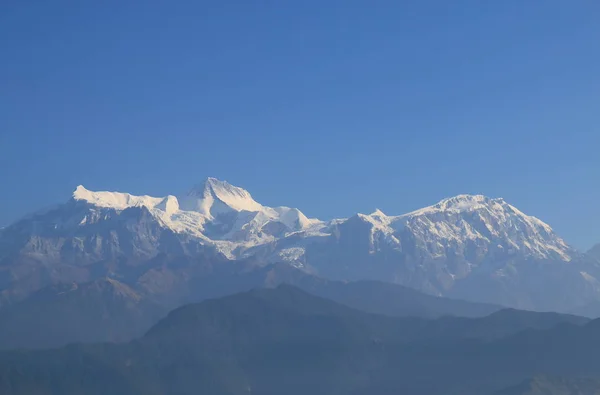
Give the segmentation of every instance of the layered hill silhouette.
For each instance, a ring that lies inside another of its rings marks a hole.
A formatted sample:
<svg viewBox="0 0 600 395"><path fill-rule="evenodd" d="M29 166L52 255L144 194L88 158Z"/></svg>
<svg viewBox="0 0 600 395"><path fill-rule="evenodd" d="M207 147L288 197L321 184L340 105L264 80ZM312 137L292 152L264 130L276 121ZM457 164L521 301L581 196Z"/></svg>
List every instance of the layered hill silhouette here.
<svg viewBox="0 0 600 395"><path fill-rule="evenodd" d="M154 324L171 310L184 304L220 297L257 288L271 288L284 283L291 284L308 292L366 312L402 317L438 318L442 316L479 317L499 311L503 307L431 296L409 288L394 284L373 281L345 282L330 281L313 276L290 266L281 264L258 268L244 269L225 266L206 268L211 274L186 279L185 284L178 284L176 278L167 286L159 283L125 284L110 278L103 278L88 283L55 285L42 289L24 300L0 311L0 348L43 348L56 347L75 342L121 342L131 340L142 335ZM186 266L185 261L179 261L178 265ZM162 288L166 288L163 295L158 291Z"/></svg>
<svg viewBox="0 0 600 395"><path fill-rule="evenodd" d="M124 344L71 345L59 349L34 351L4 351L0 353L0 393L9 395L32 394L186 394L208 393L213 394L365 394L378 395L404 393L429 395L444 394L491 394L518 384L540 373L567 376L574 374L596 375L600 373L600 359L594 346L600 344L600 334L598 322L574 316L504 310L487 317L427 319L378 315L364 312L309 294L293 286L282 285L272 289L260 289L182 307L171 312L140 339Z"/></svg>

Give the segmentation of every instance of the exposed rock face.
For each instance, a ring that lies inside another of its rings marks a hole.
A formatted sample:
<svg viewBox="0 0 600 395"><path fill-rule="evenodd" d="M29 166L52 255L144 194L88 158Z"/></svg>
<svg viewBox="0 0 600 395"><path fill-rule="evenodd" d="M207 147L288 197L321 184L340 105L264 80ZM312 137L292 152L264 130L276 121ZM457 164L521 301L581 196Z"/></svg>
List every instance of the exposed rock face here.
<svg viewBox="0 0 600 395"><path fill-rule="evenodd" d="M114 278L126 284L143 284L151 290L177 289L172 284L179 284L196 269L188 262L183 269L157 265L156 256L187 257L194 261L232 263L250 261L259 266L271 263L286 263L316 275L341 280L367 279L394 282L436 295L451 296L524 308L548 310L566 310L600 300L600 265L592 258L594 250L585 256L575 251L546 224L534 217L528 216L501 199L493 199L478 195L461 195L443 200L432 206L399 216L389 216L378 210L368 215L358 214L349 218L326 221L310 219L297 209L285 207L271 208L256 202L248 191L213 178L209 178L182 196L153 197L114 192L93 192L79 186L68 203L28 216L0 232L0 286L4 303L20 299L45 286L52 284L91 281L104 277Z"/></svg>

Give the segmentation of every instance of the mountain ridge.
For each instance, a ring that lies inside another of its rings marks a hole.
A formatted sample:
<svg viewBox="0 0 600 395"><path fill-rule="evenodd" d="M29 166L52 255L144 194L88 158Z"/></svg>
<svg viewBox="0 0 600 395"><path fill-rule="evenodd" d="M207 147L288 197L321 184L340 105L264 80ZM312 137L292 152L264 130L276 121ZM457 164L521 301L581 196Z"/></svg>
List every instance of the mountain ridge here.
<svg viewBox="0 0 600 395"><path fill-rule="evenodd" d="M167 393L188 394L207 393L216 395L269 394L356 394L475 395L490 394L540 373L568 372L568 366L574 364L579 368L587 362L592 373L598 373L598 356L593 348L582 349L578 334L585 334L585 341L595 344L599 341L594 322L571 322L571 318L557 315L553 322L545 322L544 314L533 314L531 323L511 318L513 311L507 311L501 328L485 318L475 319L441 318L437 320L389 317L362 312L307 293L292 286L283 285L273 289L253 290L182 307L172 312L137 340L124 344L74 344L51 350L13 350L0 352L0 392L7 395L102 394L156 394ZM566 344L539 351L548 340L566 334ZM535 335L541 340L531 342L527 340ZM570 351L571 343L577 350Z"/></svg>
<svg viewBox="0 0 600 395"><path fill-rule="evenodd" d="M136 280L127 284L112 278L104 277L89 282L56 284L41 289L23 300L0 309L0 349L57 347L74 342L127 341L142 334L172 309L176 309L180 306L263 288L273 288L283 284L288 284L318 297L327 299L350 308L370 313L398 317L439 318L443 316L451 316L477 318L499 311L504 307L436 297L392 283L370 282L345 283L326 280L310 275L292 266L281 264L257 268L232 268L227 265L210 266L199 262L187 264L189 269L180 274L168 266L182 267L186 265L185 261L176 260L172 263L164 259L158 270L155 265Z"/></svg>
<svg viewBox="0 0 600 395"><path fill-rule="evenodd" d="M389 281L432 294L526 309L567 311L600 300L600 261L590 261L570 246L545 223L520 211L500 198L489 198L482 195L459 195L407 214L388 216L379 209L370 214L357 214L348 218L325 221L307 217L300 210L283 206L270 208L259 203L244 189L213 178L208 178L184 194L160 197L138 196L116 192L92 192L79 185L69 201L50 210L26 217L4 229L0 235L0 290L17 299L53 282L88 281L101 276L128 277L129 269L122 265L110 270L93 271L88 268L106 261L126 261L138 265L162 253L192 256L201 254L218 261L255 261L257 266L284 263L316 275L342 281L372 280ZM563 289L562 281L576 291L564 298L549 288Z"/></svg>
<svg viewBox="0 0 600 395"><path fill-rule="evenodd" d="M294 210L300 227L289 226L293 221L280 221L293 231L304 231L311 225L318 225L321 230L329 225L346 219L335 219L330 221L310 220L299 210L286 207L270 208L262 205L254 200L247 190L209 176L205 181L192 188L186 195L178 197L171 195L164 197L137 196L118 192L92 192L79 185L74 194L74 198L102 207L121 209L143 205L152 210L160 210L161 205L165 206L164 213L171 215L182 207L179 200L199 199L193 203L188 202L182 205L188 209L182 210L201 214L205 216L195 224L198 229L204 230L203 224L215 217L227 213L222 207L211 212L213 202L218 201L233 211L257 212L274 219L273 212L280 214L284 210ZM483 195L473 195L464 194L445 198L436 204L401 215L388 216L379 210L371 214L357 214L360 218L376 220L381 226L402 220L418 217L430 219L432 215L443 213L454 213L475 212L486 209L490 213L506 217L506 211L522 219L520 225L529 228L536 228L546 233L542 236L547 236L553 232L552 228L538 218L526 215L500 198L490 198ZM571 260L570 253L575 251L559 237L555 236L550 247L543 251L529 246L525 243L521 245L514 245L515 248L529 248L528 253L540 258L549 258L547 249L555 253L557 258L567 261ZM487 232L474 228L454 230L462 232L460 236L469 238L477 234L484 239L493 234L494 227L484 222L483 226L488 228ZM180 232L190 231L189 227L173 226L173 230ZM458 238L458 235L445 234L449 237ZM165 215L155 214L165 220ZM171 209L165 208L170 201ZM197 232L192 235L202 237ZM172 221L165 222L168 227ZM240 227L248 226L247 222ZM495 219L506 220L504 217Z"/></svg>

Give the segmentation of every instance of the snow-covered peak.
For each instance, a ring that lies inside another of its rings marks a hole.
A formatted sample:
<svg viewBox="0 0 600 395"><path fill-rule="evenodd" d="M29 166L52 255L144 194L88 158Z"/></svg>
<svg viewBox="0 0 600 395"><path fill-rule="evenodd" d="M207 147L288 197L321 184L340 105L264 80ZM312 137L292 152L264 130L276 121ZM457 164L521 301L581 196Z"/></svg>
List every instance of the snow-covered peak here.
<svg viewBox="0 0 600 395"><path fill-rule="evenodd" d="M310 219L305 216L301 211L295 208L283 207L276 207L267 211L272 212L274 217L277 217L280 222L286 225L289 229L296 230L301 230L306 229L317 224L323 223L317 219Z"/></svg>
<svg viewBox="0 0 600 395"><path fill-rule="evenodd" d="M327 223L306 217L299 209L284 207L268 207L256 202L248 191L215 178L208 178L184 195L163 197L137 196L126 193L101 191L96 193L79 185L73 194L73 199L86 202L92 206L122 210L129 207L144 206L165 226L176 232L193 236L210 243L214 243L229 256L233 256L233 252L271 242L299 232L303 235L322 235L334 229L333 225L356 221L369 224L372 242L380 237L398 247L397 239L407 232L434 256L445 256L447 247L458 251L466 250L472 245L485 246L486 251L501 250L509 254L517 253L529 257L569 261L573 255L573 249L554 233L551 227L538 219L523 213L500 198L491 198L481 195L460 195L444 199L434 205L399 216L389 216L378 209L369 215L358 214L347 220L335 220Z"/></svg>
<svg viewBox="0 0 600 395"><path fill-rule="evenodd" d="M490 198L483 195L476 195L462 194L452 197L446 198L434 205L417 210L405 215L417 215L440 212L465 212L472 211L486 207L497 206L505 206L508 204L501 198Z"/></svg>
<svg viewBox="0 0 600 395"><path fill-rule="evenodd" d="M96 192L88 190L80 184L73 193L73 199L77 201L84 201L98 207L111 208L121 210L131 207L140 206L145 206L149 208L153 208L159 205L169 198L159 198L148 196L135 196L128 193L101 191Z"/></svg>
<svg viewBox="0 0 600 395"><path fill-rule="evenodd" d="M299 209L281 206L273 208L261 205L253 199L249 192L226 182L210 177L190 190L185 194L178 197L170 195L165 197L137 196L128 193L101 191L97 193L79 185L73 194L73 200L85 202L95 208L108 208L121 211L131 207L145 206L161 225L169 228L177 233L190 235L209 243L215 243L218 249L227 255L233 257L231 251L237 248L246 248L272 241L276 238L300 231L317 231L325 225L322 221L307 218ZM90 222L86 220L82 224Z"/></svg>
<svg viewBox="0 0 600 395"><path fill-rule="evenodd" d="M382 218L384 218L388 216L379 209L377 209L372 213L369 215Z"/></svg>
<svg viewBox="0 0 600 395"><path fill-rule="evenodd" d="M414 233L426 240L439 242L443 245L454 243L463 243L469 240L478 240L484 243L502 246L507 249L520 252L525 255L545 259L560 259L566 261L570 261L574 251L564 240L555 234L550 226L535 217L527 215L505 201L501 198L491 198L481 195L459 195L454 197L444 199L436 204L395 218L401 227L408 227Z"/></svg>
<svg viewBox="0 0 600 395"><path fill-rule="evenodd" d="M257 212L262 210L263 206L254 200L249 192L242 188L234 186L225 181L222 181L215 178L209 177L204 182L197 185L190 190L185 197L181 199L184 203L185 209L193 211L197 211L208 216L214 216L231 210L238 211L246 211Z"/></svg>
<svg viewBox="0 0 600 395"><path fill-rule="evenodd" d="M529 225L539 228L547 233L553 232L552 228L547 224L535 217L527 215L508 203L502 198L492 198L482 195L476 195L462 194L454 197L446 198L434 205L427 207L405 214L399 217L416 217L414 216L437 214L442 213L447 215L474 212L481 212L490 214L495 218L505 219L511 216L517 217L523 220Z"/></svg>

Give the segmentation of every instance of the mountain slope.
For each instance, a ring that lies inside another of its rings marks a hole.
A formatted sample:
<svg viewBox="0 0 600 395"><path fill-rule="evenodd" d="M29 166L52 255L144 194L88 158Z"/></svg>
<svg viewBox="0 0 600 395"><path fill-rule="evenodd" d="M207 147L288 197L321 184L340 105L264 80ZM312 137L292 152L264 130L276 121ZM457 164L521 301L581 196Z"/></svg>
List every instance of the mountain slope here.
<svg viewBox="0 0 600 395"><path fill-rule="evenodd" d="M438 318L443 316L478 317L485 316L503 309L502 306L432 296L407 287L396 284L377 281L362 281L344 282L324 279L306 273L291 266L283 264L276 264L267 266L256 271L259 276L264 276L264 280L254 282L257 286L262 285L270 287L282 284L290 284L312 294L367 312L399 317L411 316L425 318Z"/></svg>
<svg viewBox="0 0 600 395"><path fill-rule="evenodd" d="M75 342L121 341L128 341L143 334L149 327L165 315L167 311L161 306L144 299L128 286L111 279L100 279L90 283L63 285L57 285L40 290L27 299L0 312L0 348L38 348L53 347Z"/></svg>
<svg viewBox="0 0 600 395"><path fill-rule="evenodd" d="M387 216L380 211L367 215L359 214L346 220L333 223L323 231L330 235L323 237L308 235L304 238L294 235L275 242L264 256L266 260L281 261L279 251L296 248L302 252L295 255L295 265L327 278L346 280L368 279L390 281L433 294L529 309L564 311L600 298L599 266L585 259L570 247L545 224L536 218L527 216L501 199L491 199L481 196L461 195L441 202L433 206L401 216Z"/></svg>
<svg viewBox="0 0 600 395"><path fill-rule="evenodd" d="M442 338L455 338L488 339L499 338L528 329L549 329L559 324L582 325L588 323L589 319L581 317L555 313L545 313L521 311L509 309L501 310L488 316L477 318L470 318L446 316L436 320L431 320L415 317L394 317L367 313L309 293L288 284L282 284L275 288L263 288L184 306L173 311L150 330L146 336L151 337L155 336L182 339L187 335L170 331L190 330L189 336L194 337L199 336L197 324L213 326L215 317L223 317L228 325L232 324L231 319L238 320L244 331L251 325L260 325L260 335L272 338L277 330L273 329L265 330L270 324L268 317L272 315L291 318L290 314L299 316L299 319L317 316L324 320L341 318L355 330L369 332L376 327L380 338L389 336L400 342L426 341ZM298 328L292 322L286 322L287 330L306 330L301 324ZM234 325L219 329L220 336L228 330L232 330L237 334L238 328ZM307 338L318 338L321 334L310 334L303 332Z"/></svg>
<svg viewBox="0 0 600 395"><path fill-rule="evenodd" d="M94 206L122 210L133 207L146 207L163 226L179 234L187 234L214 245L227 256L234 257L233 248L242 248L270 241L287 233L307 229L313 226L319 226L322 222L309 219L298 210L286 207L273 208L264 206L255 201L248 191L223 181L208 177L204 182L193 187L187 194L178 197L170 195L166 197L158 198L146 196L133 196L125 193L109 192L92 192L79 185L73 197L76 201L82 201Z"/></svg>
<svg viewBox="0 0 600 395"><path fill-rule="evenodd" d="M503 200L476 195L461 195L443 200L434 205L401 216L389 216L378 210L369 215L358 214L349 218L326 221L310 219L297 209L286 207L267 207L257 202L248 191L213 178L208 178L184 194L161 197L139 196L116 192L91 192L80 185L69 202L24 218L3 230L0 235L0 305L13 303L46 286L58 283L85 282L110 276L131 285L138 280L130 275L133 266L143 266L160 254L196 257L200 255L218 261L252 261L259 265L285 263L316 275L336 280L374 280L392 282L434 295L527 309L568 311L600 300L600 262L575 251L546 224L534 217L528 216ZM107 269L106 262L118 262ZM158 282L158 273L151 273Z"/></svg>
<svg viewBox="0 0 600 395"><path fill-rule="evenodd" d="M45 212L32 215L6 228L0 239L0 306L16 302L44 287L59 283L86 282L107 276L121 279L129 276L133 267L142 266L160 254L187 255L198 257L210 256L216 261L220 259L219 254L209 246L203 245L192 237L177 234L162 225L145 206L131 207L121 210L93 206L83 202L73 200Z"/></svg>
<svg viewBox="0 0 600 395"><path fill-rule="evenodd" d="M170 393L185 394L208 393L215 395L252 393L257 394L378 394L409 393L416 395L459 394L466 395L489 394L532 376L532 370L564 371L588 366L586 373L600 373L597 354L591 349L577 357L581 342L578 335L583 333L585 341L596 345L598 335L593 322L583 327L565 323L545 331L506 332L498 341L486 342L476 339L497 338L496 334L473 331L487 327L478 320L455 319L427 320L411 318L394 318L364 313L306 293L290 286L282 286L275 289L258 290L183 307L172 312L138 341L121 345L102 344L69 346L61 349L42 351L0 351L0 393L8 395L35 394L151 394ZM507 327L512 327L510 315L502 317ZM541 352L539 347L545 344L546 350ZM548 350L548 343L557 345ZM568 351L573 344L576 350Z"/></svg>
<svg viewBox="0 0 600 395"><path fill-rule="evenodd" d="M432 318L448 315L471 317L479 317L501 310L500 306L473 303L430 296L398 285L374 282L343 283L317 278L290 266L281 264L259 268L243 267L239 264L212 266L204 263L164 257L152 263L152 267L161 267L144 273L136 283L126 285L112 278L103 278L87 283L58 284L44 288L23 300L0 310L0 349L57 347L74 342L128 341L144 333L170 310L185 304L228 295L257 288L274 287L284 283L291 283L311 293L363 311L401 317L406 316Z"/></svg>

